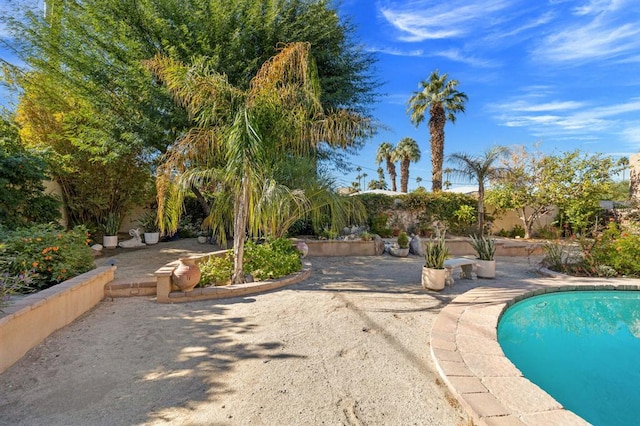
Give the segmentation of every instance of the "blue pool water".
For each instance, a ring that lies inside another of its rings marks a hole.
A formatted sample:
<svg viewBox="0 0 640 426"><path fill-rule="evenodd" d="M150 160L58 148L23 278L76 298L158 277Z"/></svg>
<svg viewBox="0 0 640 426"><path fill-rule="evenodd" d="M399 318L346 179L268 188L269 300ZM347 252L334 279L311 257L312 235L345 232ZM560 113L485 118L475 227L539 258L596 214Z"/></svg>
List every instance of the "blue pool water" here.
<svg viewBox="0 0 640 426"><path fill-rule="evenodd" d="M525 377L542 388L564 406L594 425L640 425L640 292L628 291L577 291L573 292L559 292L529 298L515 304L504 313L498 325L498 339L506 355L522 372Z"/></svg>

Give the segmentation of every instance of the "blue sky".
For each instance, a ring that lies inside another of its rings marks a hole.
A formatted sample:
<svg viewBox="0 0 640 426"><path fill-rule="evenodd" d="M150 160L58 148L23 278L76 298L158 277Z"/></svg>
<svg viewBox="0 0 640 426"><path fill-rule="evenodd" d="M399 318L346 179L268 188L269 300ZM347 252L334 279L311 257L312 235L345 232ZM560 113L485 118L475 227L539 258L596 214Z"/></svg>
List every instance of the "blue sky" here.
<svg viewBox="0 0 640 426"><path fill-rule="evenodd" d="M410 189L417 187L415 177L421 177L423 186L431 188L431 173L428 126L426 122L418 128L412 125L406 112L406 103L420 82L436 69L459 81L459 89L469 96L465 114L459 114L455 124L446 123L445 155L457 152L479 154L493 145L532 145L538 141L542 150L549 153L580 149L585 152L607 154L616 157L627 156L640 151L640 1L636 0L379 0L342 0L339 12L356 24L358 41L378 58L374 76L383 83L379 101L372 109L374 115L387 129L379 132L351 162L368 174L366 181L377 178L375 156L378 145L385 141L396 144L403 137L413 137L422 148L422 160L410 167ZM16 2L33 7L41 7L42 0L0 0L0 13ZM339 184L350 186L357 172L338 177ZM16 63L14 58L0 43L0 58Z"/></svg>
<svg viewBox="0 0 640 426"><path fill-rule="evenodd" d="M340 13L354 21L360 42L378 58L376 75L383 83L380 101L373 110L375 117L386 126L351 162L368 174L366 180L377 179L375 153L379 144L385 141L396 143L403 137L415 138L422 150L422 159L410 168L410 189L416 187L415 177L421 176L423 186L430 189L431 169L428 127L426 122L415 128L406 113L406 103L421 81L436 69L459 81L459 89L469 96L465 114L458 114L456 124L447 123L445 130L445 155L457 152L479 154L493 145L532 145L538 141L542 151L552 154L577 149L590 153L602 153L616 157L632 155L640 150L640 2L636 0L411 0L399 1L343 0ZM338 180L347 187L355 179L356 171Z"/></svg>

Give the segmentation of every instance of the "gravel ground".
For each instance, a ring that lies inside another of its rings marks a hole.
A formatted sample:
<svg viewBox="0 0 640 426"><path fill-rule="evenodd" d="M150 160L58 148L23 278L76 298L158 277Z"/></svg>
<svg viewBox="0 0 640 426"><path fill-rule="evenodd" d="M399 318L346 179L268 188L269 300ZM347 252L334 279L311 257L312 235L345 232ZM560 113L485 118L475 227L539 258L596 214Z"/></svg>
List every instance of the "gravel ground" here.
<svg viewBox="0 0 640 426"><path fill-rule="evenodd" d="M469 420L439 380L430 356L428 344L430 328L439 310L457 295L476 286L491 284L490 280L457 280L455 286L440 293L423 291L420 284L422 259L385 257L311 258L313 273L306 281L273 292L241 298L170 305L157 304L152 298L107 299L69 326L55 333L0 376L0 425L158 425L163 424L208 425L469 425ZM498 259L498 281L529 279L536 277L527 258Z"/></svg>

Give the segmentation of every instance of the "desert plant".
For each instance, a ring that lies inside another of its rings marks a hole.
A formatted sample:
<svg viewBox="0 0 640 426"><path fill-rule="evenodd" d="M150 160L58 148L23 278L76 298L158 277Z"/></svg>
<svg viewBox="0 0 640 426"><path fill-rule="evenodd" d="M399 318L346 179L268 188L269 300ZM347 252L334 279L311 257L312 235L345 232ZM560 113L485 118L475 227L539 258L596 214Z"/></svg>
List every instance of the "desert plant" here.
<svg viewBox="0 0 640 426"><path fill-rule="evenodd" d="M153 209L155 210L150 210L144 213L137 221L143 228L145 232L150 233L159 232L159 227L157 214L157 210Z"/></svg>
<svg viewBox="0 0 640 426"><path fill-rule="evenodd" d="M103 228L105 235L109 236L113 236L117 235L120 227L120 220L116 214L110 211L107 216L103 223Z"/></svg>
<svg viewBox="0 0 640 426"><path fill-rule="evenodd" d="M403 231L399 234L397 239L397 243L400 248L405 249L409 247L409 239L407 233Z"/></svg>
<svg viewBox="0 0 640 426"><path fill-rule="evenodd" d="M443 231L436 234L436 236L427 242L425 248L425 267L436 269L443 269L445 260L448 257L449 251L445 241L445 232Z"/></svg>
<svg viewBox="0 0 640 426"><path fill-rule="evenodd" d="M494 260L495 251L496 249L495 245L495 241L489 237L473 235L470 236L471 239L470 243L476 252L478 259L483 260Z"/></svg>

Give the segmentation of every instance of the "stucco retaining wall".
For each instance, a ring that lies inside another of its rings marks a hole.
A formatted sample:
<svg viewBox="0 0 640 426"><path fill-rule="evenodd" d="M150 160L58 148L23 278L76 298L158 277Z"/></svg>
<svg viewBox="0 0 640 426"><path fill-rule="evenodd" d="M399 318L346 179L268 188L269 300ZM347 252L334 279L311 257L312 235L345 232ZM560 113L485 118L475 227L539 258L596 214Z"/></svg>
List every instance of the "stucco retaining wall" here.
<svg viewBox="0 0 640 426"><path fill-rule="evenodd" d="M40 343L53 332L67 325L92 308L104 298L105 285L114 279L115 266L97 268L47 289L21 299L3 309L5 316L0 318L0 373L7 369L34 347Z"/></svg>

